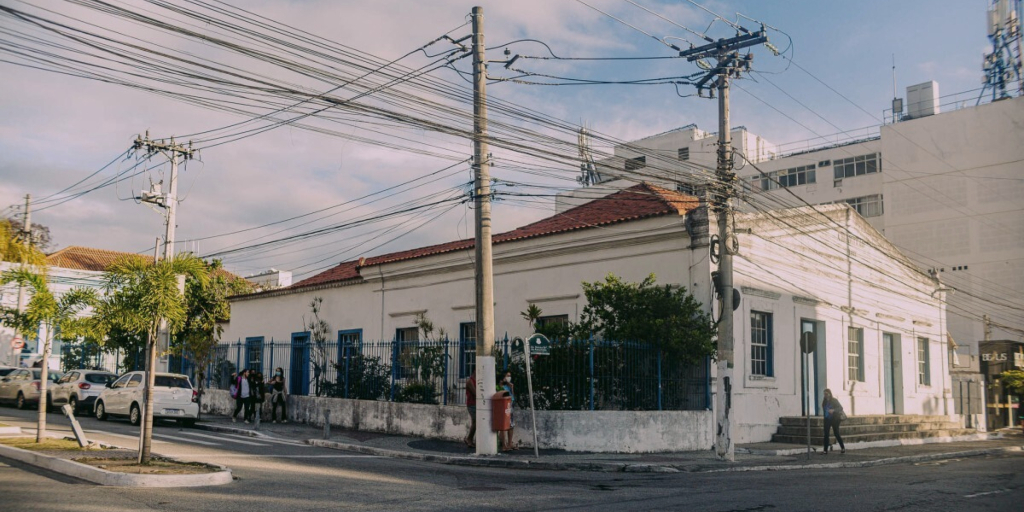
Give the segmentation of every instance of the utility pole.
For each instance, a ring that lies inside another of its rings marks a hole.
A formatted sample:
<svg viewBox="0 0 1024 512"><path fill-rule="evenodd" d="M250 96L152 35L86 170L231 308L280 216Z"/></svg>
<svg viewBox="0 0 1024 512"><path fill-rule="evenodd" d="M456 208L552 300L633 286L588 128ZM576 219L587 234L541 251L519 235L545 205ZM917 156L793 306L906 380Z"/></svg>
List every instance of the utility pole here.
<svg viewBox="0 0 1024 512"><path fill-rule="evenodd" d="M164 254L163 259L168 260L173 259L175 238L176 220L179 158L186 161L195 157L196 150L192 149L190 141L188 145L177 144L172 136L169 143L150 140L148 130L144 139L139 135L134 143L134 150L144 149L149 154L159 153L165 156L171 163L171 168L167 194L161 194L151 191L142 193L139 199L143 202L149 203L165 209L165 223ZM166 323L162 321L158 341L158 353L165 353L169 347L169 337L166 327ZM147 364L155 354L149 354Z"/></svg>
<svg viewBox="0 0 1024 512"><path fill-rule="evenodd" d="M497 455L497 441L491 430L491 397L495 389L495 359L492 354L494 338L493 281L491 228L491 200L487 136L486 83L486 69L483 21L483 7L475 6L472 10L472 39L474 90L474 162L475 250L475 283L477 406L476 454L481 455Z"/></svg>
<svg viewBox="0 0 1024 512"><path fill-rule="evenodd" d="M734 461L734 445L731 433L732 386L734 365L734 323L733 319L734 301L732 255L738 247L738 241L731 231L732 199L736 194L730 128L729 79L749 70L754 55L739 56L738 49L768 42L763 28L753 33L741 27L736 37L714 40L707 38L708 44L680 52L680 56L691 62L711 58L715 59L717 63L696 85L700 94L706 87L714 96L714 89L718 89L719 119L719 144L717 152L717 175L720 191L716 196L714 203L718 218L719 278L719 288L721 297L720 320L718 328L716 414L716 454L723 460ZM710 86L706 86L712 79L716 81Z"/></svg>
<svg viewBox="0 0 1024 512"><path fill-rule="evenodd" d="M22 253L20 265L21 270L25 270L27 257L32 245L31 232L31 195L26 193L25 200L25 207L23 219L22 234L22 242L25 246L25 250ZM24 284L19 284L18 293L17 306L19 314L24 314L26 306L26 292ZM17 349L12 346L12 366L18 366L18 353L22 349ZM20 336L16 332L15 339ZM22 339L23 344L25 339Z"/></svg>

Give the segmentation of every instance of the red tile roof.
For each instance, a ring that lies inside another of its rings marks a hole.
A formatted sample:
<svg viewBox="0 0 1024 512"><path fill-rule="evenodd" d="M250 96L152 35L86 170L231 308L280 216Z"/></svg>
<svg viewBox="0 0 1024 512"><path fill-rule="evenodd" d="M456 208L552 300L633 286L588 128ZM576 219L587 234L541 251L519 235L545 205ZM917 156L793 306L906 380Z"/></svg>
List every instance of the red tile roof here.
<svg viewBox="0 0 1024 512"><path fill-rule="evenodd" d="M118 258L124 256L138 256L150 263L154 257L145 255L76 246L70 246L47 255L47 264L52 267L80 270L95 271L103 271Z"/></svg>
<svg viewBox="0 0 1024 512"><path fill-rule="evenodd" d="M644 183L589 202L555 215L504 233L493 235L492 243L497 244L580 230L663 215L684 215L699 205L698 198ZM470 249L476 244L473 238L344 262L326 271L293 284L290 289L361 279L359 268Z"/></svg>

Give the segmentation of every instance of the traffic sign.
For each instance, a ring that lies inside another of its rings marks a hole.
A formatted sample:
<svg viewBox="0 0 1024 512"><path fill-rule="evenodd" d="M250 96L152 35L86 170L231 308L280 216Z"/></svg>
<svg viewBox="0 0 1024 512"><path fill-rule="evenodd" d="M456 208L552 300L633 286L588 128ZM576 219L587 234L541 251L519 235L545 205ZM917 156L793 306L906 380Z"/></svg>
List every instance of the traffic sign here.
<svg viewBox="0 0 1024 512"><path fill-rule="evenodd" d="M550 340L542 334L536 333L526 339L525 342L529 344L529 355L548 355L550 350ZM524 351L523 339L518 337L512 340L512 344L513 350Z"/></svg>
<svg viewBox="0 0 1024 512"><path fill-rule="evenodd" d="M816 335L812 332L808 331L801 334L801 346L802 352L806 354L815 352L816 346Z"/></svg>
<svg viewBox="0 0 1024 512"><path fill-rule="evenodd" d="M11 347L14 349L22 349L25 345L24 341L19 337L16 337L12 339L11 343Z"/></svg>

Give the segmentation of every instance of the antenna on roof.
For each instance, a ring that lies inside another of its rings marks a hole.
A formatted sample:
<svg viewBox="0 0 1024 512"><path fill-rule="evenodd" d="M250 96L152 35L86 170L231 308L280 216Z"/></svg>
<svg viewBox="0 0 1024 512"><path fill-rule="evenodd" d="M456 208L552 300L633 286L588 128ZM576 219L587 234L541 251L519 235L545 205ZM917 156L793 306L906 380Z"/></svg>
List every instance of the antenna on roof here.
<svg viewBox="0 0 1024 512"><path fill-rule="evenodd" d="M596 170L596 166L594 162L588 130L585 126L581 126L578 135L578 145L581 173L577 180L583 187L588 187L600 182L600 177Z"/></svg>

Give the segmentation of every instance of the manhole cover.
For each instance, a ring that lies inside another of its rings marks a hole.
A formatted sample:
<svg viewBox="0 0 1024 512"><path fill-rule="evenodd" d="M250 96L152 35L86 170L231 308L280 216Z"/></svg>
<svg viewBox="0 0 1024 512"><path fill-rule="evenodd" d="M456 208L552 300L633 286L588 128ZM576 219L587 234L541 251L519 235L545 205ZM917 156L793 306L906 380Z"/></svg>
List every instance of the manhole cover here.
<svg viewBox="0 0 1024 512"><path fill-rule="evenodd" d="M479 492L494 492L503 491L507 489L499 487L479 486L474 486L470 487L463 487L458 489L464 491Z"/></svg>

